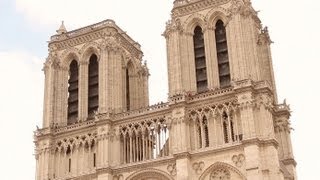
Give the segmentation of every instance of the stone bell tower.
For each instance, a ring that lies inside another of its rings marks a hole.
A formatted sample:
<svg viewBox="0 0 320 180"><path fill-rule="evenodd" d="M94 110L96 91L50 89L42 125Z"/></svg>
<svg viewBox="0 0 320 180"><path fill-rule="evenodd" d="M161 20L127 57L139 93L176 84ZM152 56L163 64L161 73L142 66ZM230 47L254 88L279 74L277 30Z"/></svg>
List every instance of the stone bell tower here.
<svg viewBox="0 0 320 180"><path fill-rule="evenodd" d="M231 159L242 172L246 179L296 179L295 167L296 163L293 158L290 134L289 119L290 113L287 104L278 104L271 56L270 47L271 42L267 27L262 27L261 22L251 4L251 0L175 0L171 19L167 24L164 34L167 42L169 89L169 100L171 104L173 122L171 128L171 135L180 138L172 140L173 154L189 154L182 157L176 164L178 179L194 179L182 169L198 167L200 163L192 164L193 155L189 156L190 150L198 150L206 154L207 158L217 157L221 154L235 154ZM235 175L230 177L230 172L212 169L211 179L237 179ZM222 144L233 144L233 148L228 149ZM204 173L200 177L207 178ZM239 146L234 144L241 142ZM212 175L216 173L221 176ZM213 151L210 147L215 147Z"/></svg>
<svg viewBox="0 0 320 180"><path fill-rule="evenodd" d="M52 36L49 42L49 56L44 64L45 82L45 91L43 117L43 129L39 131L36 139L37 175L37 179L57 179L70 176L71 172L82 173L89 172L101 162L96 158L101 156L101 151L98 150L97 143L97 132L87 129L75 136L70 136L70 130L72 132L82 126L94 126L94 121L103 115L107 118L110 114L127 112L133 110L149 106L148 91L148 79L149 73L146 65L141 62L143 54L138 43L132 39L111 20L106 20L99 23L68 32L63 23L57 31L57 35ZM105 149L109 148L107 144Z"/></svg>
<svg viewBox="0 0 320 180"><path fill-rule="evenodd" d="M286 102L278 104L270 48L271 42L267 28L263 27L249 0L174 0L171 18L166 25L164 36L166 40L169 84L168 102L148 106L148 69L142 62L142 53L139 44L132 39L111 20L107 20L85 27L68 32L63 24L49 42L49 55L44 65L45 79L45 90L43 127L35 132L37 171L37 180L222 180L297 180L290 135L290 110Z"/></svg>

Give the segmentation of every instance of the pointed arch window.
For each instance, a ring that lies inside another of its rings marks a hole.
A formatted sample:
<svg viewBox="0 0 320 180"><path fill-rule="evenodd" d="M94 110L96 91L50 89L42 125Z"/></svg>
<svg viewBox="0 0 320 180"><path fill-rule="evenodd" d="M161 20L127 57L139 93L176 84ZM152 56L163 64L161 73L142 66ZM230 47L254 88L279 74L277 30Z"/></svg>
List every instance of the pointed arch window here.
<svg viewBox="0 0 320 180"><path fill-rule="evenodd" d="M229 143L229 139L228 124L228 116L226 112L225 111L222 115L223 121L223 125L222 123L223 127L223 138L225 143Z"/></svg>
<svg viewBox="0 0 320 180"><path fill-rule="evenodd" d="M91 56L89 62L89 68L88 87L88 113L89 117L92 116L93 116L94 112L98 110L99 104L99 72L97 56L94 54L92 55Z"/></svg>
<svg viewBox="0 0 320 180"><path fill-rule="evenodd" d="M195 27L194 32L193 38L194 46L195 64L197 92L202 92L206 90L207 88L207 79L206 64L205 49L204 42L204 38L202 30L202 28L198 26Z"/></svg>
<svg viewBox="0 0 320 180"><path fill-rule="evenodd" d="M127 65L125 73L125 89L126 87L125 91L126 105L125 103L126 107L126 110L128 110L132 109L131 105L132 101L131 103L132 86L134 82L134 81L133 77L131 77L133 73L134 69L134 67L131 61L130 60L127 64Z"/></svg>
<svg viewBox="0 0 320 180"><path fill-rule="evenodd" d="M208 125L208 121L205 115L203 118L203 124L204 138L205 138L204 141L204 145L205 147L209 147L209 136Z"/></svg>
<svg viewBox="0 0 320 180"><path fill-rule="evenodd" d="M215 32L216 46L218 63L219 77L220 88L221 87L225 87L230 86L231 77L230 76L230 68L229 63L228 50L226 34L226 30L224 24L221 20L218 20L215 27Z"/></svg>
<svg viewBox="0 0 320 180"><path fill-rule="evenodd" d="M68 124L72 124L77 122L78 112L78 64L76 60L73 60L70 65L69 70L68 89L68 118L67 122Z"/></svg>

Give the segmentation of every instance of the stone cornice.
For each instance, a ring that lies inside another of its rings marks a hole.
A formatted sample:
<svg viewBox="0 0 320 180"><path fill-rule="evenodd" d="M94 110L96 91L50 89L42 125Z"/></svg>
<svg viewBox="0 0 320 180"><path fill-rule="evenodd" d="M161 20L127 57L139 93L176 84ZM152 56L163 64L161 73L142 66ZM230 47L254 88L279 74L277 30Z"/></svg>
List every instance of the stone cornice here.
<svg viewBox="0 0 320 180"><path fill-rule="evenodd" d="M166 165L170 163L174 163L175 162L175 158L171 156L167 156L165 157L152 160L148 160L135 163L131 163L117 166L110 168L114 171L113 172L117 174L128 171L128 169L133 170L140 170L144 168L149 168L160 165Z"/></svg>
<svg viewBox="0 0 320 180"><path fill-rule="evenodd" d="M172 12L172 16L175 17L183 16L185 15L199 11L203 9L206 9L213 6L218 6L229 2L232 0L182 0L176 0L174 4L175 4L173 9Z"/></svg>
<svg viewBox="0 0 320 180"><path fill-rule="evenodd" d="M100 39L104 39L107 37L113 37L117 39L122 47L123 47L128 51L133 54L136 58L141 59L142 55L142 50L141 52L140 44L136 42L117 26L113 20L106 20L95 24L91 25L78 29L65 33L59 34L52 36L49 42L49 47L50 51L55 51L65 49L89 42L91 42Z"/></svg>

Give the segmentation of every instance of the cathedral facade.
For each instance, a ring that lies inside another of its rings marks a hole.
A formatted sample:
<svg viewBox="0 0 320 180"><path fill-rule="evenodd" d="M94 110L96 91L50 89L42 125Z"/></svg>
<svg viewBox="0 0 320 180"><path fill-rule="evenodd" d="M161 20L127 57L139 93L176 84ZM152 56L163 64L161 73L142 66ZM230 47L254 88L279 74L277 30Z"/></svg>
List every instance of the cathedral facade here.
<svg viewBox="0 0 320 180"><path fill-rule="evenodd" d="M49 44L49 55L44 65L45 81L45 91L43 115L43 127L35 132L36 180L43 180L266 180L296 180L296 163L293 156L290 134L290 109L286 103L278 103L270 49L271 42L267 28L263 27L249 0L174 0L171 18L167 23L163 35L166 39L169 85L168 102L149 105L148 88L149 71L146 64L142 63L143 54L138 43L130 37L111 20L107 20L85 27L68 32L63 24L51 38Z"/></svg>

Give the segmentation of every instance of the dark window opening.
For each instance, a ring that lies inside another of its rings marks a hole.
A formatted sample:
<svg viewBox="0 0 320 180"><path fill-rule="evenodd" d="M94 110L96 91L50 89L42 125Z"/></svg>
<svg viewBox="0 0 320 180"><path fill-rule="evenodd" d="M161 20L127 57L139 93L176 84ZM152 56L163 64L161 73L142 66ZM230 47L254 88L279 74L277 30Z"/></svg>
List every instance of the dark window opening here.
<svg viewBox="0 0 320 180"><path fill-rule="evenodd" d="M202 148L202 136L201 132L202 134L201 130L201 126L199 120L197 123L197 129L198 133L197 131L198 135L199 148Z"/></svg>
<svg viewBox="0 0 320 180"><path fill-rule="evenodd" d="M94 153L93 156L93 167L96 167L96 153Z"/></svg>
<svg viewBox="0 0 320 180"><path fill-rule="evenodd" d="M126 109L129 110L130 110L130 90L129 75L129 71L127 66L126 71Z"/></svg>
<svg viewBox="0 0 320 180"><path fill-rule="evenodd" d="M88 115L89 117L94 115L94 112L98 110L99 104L99 73L97 57L94 53L93 55L91 55L89 62L89 68L88 87Z"/></svg>
<svg viewBox="0 0 320 180"><path fill-rule="evenodd" d="M209 147L209 137L208 126L208 122L206 117L204 115L203 119L203 123L205 136L205 147Z"/></svg>
<svg viewBox="0 0 320 180"><path fill-rule="evenodd" d="M230 76L230 68L229 64L228 51L226 34L226 30L222 21L220 20L218 20L216 24L215 35L216 43L217 55L218 63L219 77L220 87L226 87L230 86L231 77Z"/></svg>
<svg viewBox="0 0 320 180"><path fill-rule="evenodd" d="M69 158L69 164L68 169L69 167L68 172L71 172L71 158Z"/></svg>
<svg viewBox="0 0 320 180"><path fill-rule="evenodd" d="M197 92L202 92L207 90L207 79L206 64L205 49L204 42L204 38L203 33L201 27L197 26L194 31L193 39L194 45L195 64Z"/></svg>
<svg viewBox="0 0 320 180"><path fill-rule="evenodd" d="M222 115L223 123L223 129L224 141L225 143L229 143L228 127L228 116L226 112L225 111Z"/></svg>
<svg viewBox="0 0 320 180"><path fill-rule="evenodd" d="M67 123L69 124L72 124L77 122L78 114L78 74L78 64L76 60L73 60L70 65L69 71L68 90L68 119Z"/></svg>

